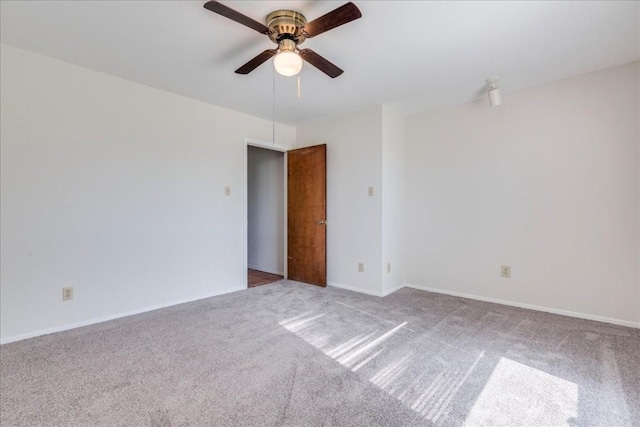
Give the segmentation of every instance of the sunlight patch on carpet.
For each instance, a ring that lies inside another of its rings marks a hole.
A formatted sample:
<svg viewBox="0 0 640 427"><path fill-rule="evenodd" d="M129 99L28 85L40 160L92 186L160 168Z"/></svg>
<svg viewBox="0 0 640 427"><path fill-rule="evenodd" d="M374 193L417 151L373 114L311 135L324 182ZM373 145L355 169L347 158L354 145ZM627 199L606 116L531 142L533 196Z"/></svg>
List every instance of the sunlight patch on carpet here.
<svg viewBox="0 0 640 427"><path fill-rule="evenodd" d="M572 426L577 416L578 394L578 386L574 383L512 360L502 357L496 366L468 415L465 421L470 425L539 425Z"/></svg>
<svg viewBox="0 0 640 427"><path fill-rule="evenodd" d="M435 422L446 414L453 398L474 370L484 353L477 354L461 365L453 364L446 360L436 362L443 368L439 371L424 372L424 361L436 356L432 353L441 351L443 343L439 343L427 336L415 349L403 349L402 345L407 341L401 335L406 332L413 336L417 333L407 328L408 322L395 323L355 308L351 316L366 315L365 319L352 318L352 328L344 330L341 320L345 314L332 311L319 313L307 312L278 323L342 365L361 375L377 387L398 400L425 418ZM345 304L340 305L353 309Z"/></svg>

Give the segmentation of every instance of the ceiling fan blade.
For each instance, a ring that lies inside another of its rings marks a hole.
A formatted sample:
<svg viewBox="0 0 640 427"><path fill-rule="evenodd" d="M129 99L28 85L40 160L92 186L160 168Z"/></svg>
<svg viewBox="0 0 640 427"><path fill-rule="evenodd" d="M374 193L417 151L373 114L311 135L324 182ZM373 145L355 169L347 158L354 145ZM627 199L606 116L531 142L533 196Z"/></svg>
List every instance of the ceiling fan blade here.
<svg viewBox="0 0 640 427"><path fill-rule="evenodd" d="M248 74L277 53L277 49L268 49L259 54L236 70L235 73L242 74Z"/></svg>
<svg viewBox="0 0 640 427"><path fill-rule="evenodd" d="M303 49L299 51L300 57L332 78L338 77L344 71L326 59L310 49Z"/></svg>
<svg viewBox="0 0 640 427"><path fill-rule="evenodd" d="M362 15L360 11L353 3L350 2L312 21L305 25L304 30L306 37L310 38L342 25L350 22L361 17Z"/></svg>
<svg viewBox="0 0 640 427"><path fill-rule="evenodd" d="M205 8L213 12L251 28L260 33L265 34L269 34L269 28L263 24L250 18L245 15L230 8L214 0L211 0L204 4Z"/></svg>

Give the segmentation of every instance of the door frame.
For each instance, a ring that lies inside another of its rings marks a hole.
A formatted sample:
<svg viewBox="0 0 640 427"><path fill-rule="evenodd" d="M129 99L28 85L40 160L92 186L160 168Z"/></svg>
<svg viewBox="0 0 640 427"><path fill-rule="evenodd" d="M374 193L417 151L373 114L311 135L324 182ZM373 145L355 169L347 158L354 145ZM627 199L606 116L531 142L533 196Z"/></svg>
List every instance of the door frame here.
<svg viewBox="0 0 640 427"><path fill-rule="evenodd" d="M284 204L283 209L284 215L283 222L284 237L283 259L284 279L288 278L288 261L287 257L288 245L287 208L288 204L287 195L287 177L288 173L287 168L287 152L295 148L293 147L271 143L245 137L243 147L243 189L244 195L243 199L244 213L243 238L243 244L244 286L247 287L248 279L248 175L248 152L250 146L281 152L283 153L283 169L284 177L283 196Z"/></svg>

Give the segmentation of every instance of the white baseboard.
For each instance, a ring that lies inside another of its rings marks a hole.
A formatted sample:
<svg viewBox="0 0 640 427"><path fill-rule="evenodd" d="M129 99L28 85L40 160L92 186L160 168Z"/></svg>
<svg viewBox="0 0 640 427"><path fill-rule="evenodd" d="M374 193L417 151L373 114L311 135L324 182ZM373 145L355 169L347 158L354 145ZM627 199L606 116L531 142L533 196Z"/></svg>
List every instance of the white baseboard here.
<svg viewBox="0 0 640 427"><path fill-rule="evenodd" d="M192 298L181 299L143 308L95 318L78 322L70 323L63 325L9 337L0 340L0 345L35 337L68 330L91 325L129 316L143 313L172 306L195 301L246 289L245 286L240 288L232 288Z"/></svg>
<svg viewBox="0 0 640 427"><path fill-rule="evenodd" d="M596 321L640 329L640 322L635 322L582 313L559 309L557 309L505 300L451 291L410 284L401 285L385 291L379 292L350 286L329 281L328 285L334 287L374 296L382 297L387 296L403 288L410 288L430 292L471 299L487 302L545 312L577 318Z"/></svg>
<svg viewBox="0 0 640 427"><path fill-rule="evenodd" d="M380 296L383 297L390 295L399 290L407 286L405 285L400 285L384 291L382 291Z"/></svg>
<svg viewBox="0 0 640 427"><path fill-rule="evenodd" d="M338 288L356 292L379 297L384 297L389 295L405 287L405 285L401 285L384 291L378 292L370 290L359 288L349 286L338 283L332 282L328 282L328 286L330 286Z"/></svg>
<svg viewBox="0 0 640 427"><path fill-rule="evenodd" d="M248 265L249 270L250 269L268 273L277 275L284 276L284 272L283 271L279 271L275 269L267 268L259 266L252 265Z"/></svg>
<svg viewBox="0 0 640 427"><path fill-rule="evenodd" d="M430 292L465 298L511 306L539 311L555 314L613 324L635 328L640 328L640 323L594 315L587 314L552 308L498 299L451 291L444 290L409 284L405 284L405 287Z"/></svg>
<svg viewBox="0 0 640 427"><path fill-rule="evenodd" d="M328 282L328 286L347 290L365 294L380 297L382 296L380 292L349 286L338 283L332 282Z"/></svg>
<svg viewBox="0 0 640 427"><path fill-rule="evenodd" d="M398 286L383 292L379 292L345 285L329 281L329 286L374 296L383 297L391 294L405 287L430 292L465 298L511 306L545 312L583 319L596 321L640 329L640 323L594 315L587 314L533 305L457 292L450 291L409 284ZM164 308L184 303L191 302L216 296L246 289L247 288L232 288L196 297L172 301L139 309L67 324L59 326L0 339L0 345L48 334L64 331L90 325Z"/></svg>

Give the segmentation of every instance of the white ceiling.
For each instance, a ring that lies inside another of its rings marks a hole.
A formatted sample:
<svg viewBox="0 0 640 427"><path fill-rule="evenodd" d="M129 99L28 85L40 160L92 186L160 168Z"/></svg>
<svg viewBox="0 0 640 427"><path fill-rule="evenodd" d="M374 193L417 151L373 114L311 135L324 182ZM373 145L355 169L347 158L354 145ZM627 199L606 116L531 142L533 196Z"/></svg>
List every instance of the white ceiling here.
<svg viewBox="0 0 640 427"><path fill-rule="evenodd" d="M295 125L384 103L399 106L409 113L463 103L481 97L485 78L500 74L503 96L510 91L634 61L640 59L640 9L638 1L534 1L530 2L354 1L362 12L362 18L306 41L302 47L311 48L345 70L342 76L332 80L306 63L301 73L302 99L296 98L296 78L275 77L275 121ZM271 120L273 113L274 74L271 60L248 75L236 75L234 70L261 51L275 47L265 36L203 8L204 1L1 1L0 18L2 42L168 91ZM222 1L227 5L259 21L273 10L287 8L298 10L311 20L345 3L328 1Z"/></svg>

